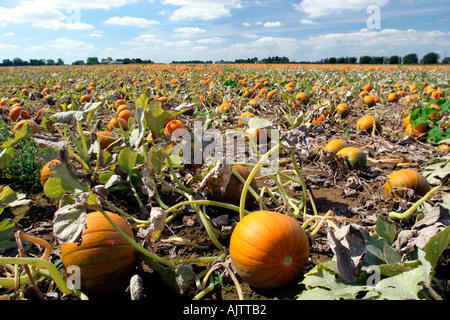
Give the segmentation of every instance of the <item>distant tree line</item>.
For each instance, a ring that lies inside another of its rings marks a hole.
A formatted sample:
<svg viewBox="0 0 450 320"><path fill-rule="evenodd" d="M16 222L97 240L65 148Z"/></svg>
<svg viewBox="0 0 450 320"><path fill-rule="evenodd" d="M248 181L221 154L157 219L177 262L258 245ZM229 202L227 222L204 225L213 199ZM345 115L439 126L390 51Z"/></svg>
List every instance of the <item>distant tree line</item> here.
<svg viewBox="0 0 450 320"><path fill-rule="evenodd" d="M76 61L71 64L76 65L82 65L84 64L89 65L110 64L148 64L155 63L151 60L147 60L139 58L131 58L115 59L115 60L110 57L99 60L98 57L88 57L86 61L80 60Z"/></svg>
<svg viewBox="0 0 450 320"><path fill-rule="evenodd" d="M385 56L361 56L359 60L355 57L342 57L338 58L334 57L326 58L319 61L317 63L326 64L354 64L358 63L361 64L388 64L393 65L402 64L406 65L417 64L422 64L426 65L431 64L439 64L440 55L434 52L430 52L425 55L419 61L418 55L414 53L408 54L402 57L395 55L389 57ZM450 64L450 57L446 57L442 60L441 64Z"/></svg>
<svg viewBox="0 0 450 320"><path fill-rule="evenodd" d="M439 64L440 55L434 52L426 53L419 61L418 55L413 52L402 57L395 55L389 57L385 56L367 56L355 57L328 57L315 62L307 61L291 61L286 57L281 57L277 56L265 58L260 60L256 57L244 59L237 59L234 61L217 61L217 63L248 63L277 64L289 63L306 64L316 63L323 64L384 64L395 65L402 64L406 65L415 64L421 64L425 65L432 64ZM111 64L150 64L155 63L150 59L133 58L113 59L110 57L99 60L98 57L89 57L85 60L76 60L71 65L88 65ZM12 60L4 58L0 66L21 66L64 65L64 61L60 58L55 61L52 59L31 59L27 61L17 57ZM196 64L213 63L213 61L191 60L186 61L172 61L171 64ZM440 63L443 64L450 64L450 57L444 57Z"/></svg>
<svg viewBox="0 0 450 320"><path fill-rule="evenodd" d="M30 59L27 61L17 57L12 60L8 59L3 59L1 64L0 65L1 66L33 66L54 65L64 65L64 61L60 58L58 58L56 62L52 59Z"/></svg>
<svg viewBox="0 0 450 320"><path fill-rule="evenodd" d="M72 63L72 65L87 65L110 64L149 64L154 62L152 61L139 58L129 59L131 58L117 59L113 60L112 58L108 57L100 60L96 57L88 57L86 61L82 60L77 60ZM12 60L8 59L3 59L2 63L0 63L0 66L41 66L48 65L46 66L57 65L65 65L64 61L59 57L56 61L52 59L35 59L23 60L17 57Z"/></svg>

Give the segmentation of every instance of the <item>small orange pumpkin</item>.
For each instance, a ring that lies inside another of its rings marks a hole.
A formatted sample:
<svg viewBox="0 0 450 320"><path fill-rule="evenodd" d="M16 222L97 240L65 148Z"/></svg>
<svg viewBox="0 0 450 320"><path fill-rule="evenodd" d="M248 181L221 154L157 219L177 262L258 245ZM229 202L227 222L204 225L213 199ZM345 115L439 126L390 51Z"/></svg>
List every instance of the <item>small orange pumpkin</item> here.
<svg viewBox="0 0 450 320"><path fill-rule="evenodd" d="M414 190L417 195L421 196L425 195L429 190L430 192L431 187L427 180L418 172L414 170L410 169L401 169L394 172L390 175L385 183L384 188L385 194L387 198L392 198L396 195L402 197L404 193L403 190L394 190L397 189L406 188Z"/></svg>
<svg viewBox="0 0 450 320"><path fill-rule="evenodd" d="M336 154L342 149L350 146L347 142L341 139L334 139L330 141L329 141L325 147L323 148L326 150L335 154Z"/></svg>
<svg viewBox="0 0 450 320"><path fill-rule="evenodd" d="M347 147L340 150L339 150L337 154L347 160L347 165L348 165L350 169L359 170L365 168L367 165L367 158L365 154L361 149L354 147Z"/></svg>
<svg viewBox="0 0 450 320"><path fill-rule="evenodd" d="M372 107L376 104L376 100L375 100L374 96L370 95L366 95L364 96L363 97L363 104L367 105L368 107Z"/></svg>
<svg viewBox="0 0 450 320"><path fill-rule="evenodd" d="M123 110L118 113L118 118L121 118L127 121L128 123L128 119L132 117L134 117L134 115L130 110L126 109Z"/></svg>
<svg viewBox="0 0 450 320"><path fill-rule="evenodd" d="M301 92L297 94L295 98L297 100L304 104L308 104L310 100L309 95L304 92Z"/></svg>
<svg viewBox="0 0 450 320"><path fill-rule="evenodd" d="M428 131L429 127L427 123L420 123L415 126L414 127L412 123L408 123L405 129L406 134L413 138L420 139L426 136L426 132Z"/></svg>
<svg viewBox="0 0 450 320"><path fill-rule="evenodd" d="M277 91L278 90L274 89L270 91L269 91L266 96L267 98L268 99L274 98L272 97L275 95Z"/></svg>
<svg viewBox="0 0 450 320"><path fill-rule="evenodd" d="M90 95L86 94L84 96L83 94L80 98L80 102L84 103L85 102L89 102L91 99Z"/></svg>
<svg viewBox="0 0 450 320"><path fill-rule="evenodd" d="M51 175L51 167L61 163L62 162L58 159L53 159L46 163L42 168L40 172L40 182L43 187Z"/></svg>
<svg viewBox="0 0 450 320"><path fill-rule="evenodd" d="M242 117L254 117L255 115L251 112L244 112L239 116ZM238 122L239 125L242 126L244 124L243 121L239 119Z"/></svg>
<svg viewBox="0 0 450 320"><path fill-rule="evenodd" d="M350 113L350 111L347 104L345 103L339 103L336 107L336 113L342 118L343 118L347 117Z"/></svg>
<svg viewBox="0 0 450 320"><path fill-rule="evenodd" d="M186 132L186 128L182 122L180 120L176 119L174 120L172 120L167 123L164 129L164 133L166 136L170 136L175 132L173 131L177 131L177 135L183 136Z"/></svg>
<svg viewBox="0 0 450 320"><path fill-rule="evenodd" d="M28 123L28 127L32 129L32 133L35 134L41 133L41 130L38 124L32 120L28 119L22 119L15 124L13 128L13 132L19 131L23 126L25 123L26 122Z"/></svg>
<svg viewBox="0 0 450 320"><path fill-rule="evenodd" d="M26 119L30 117L30 115L27 109L20 105L13 105L9 111L9 116L12 122L16 122L21 116L24 119Z"/></svg>
<svg viewBox="0 0 450 320"><path fill-rule="evenodd" d="M307 234L301 227L297 220L289 216L277 212L267 211L254 211L243 217L235 227L230 238L230 256L234 267L241 278L251 286L262 289L273 289L287 285L295 281L300 275L309 259L309 244Z"/></svg>
<svg viewBox="0 0 450 320"><path fill-rule="evenodd" d="M128 123L125 119L121 118L113 118L109 121L108 126L108 130L111 131L115 129L116 128L122 127L123 130L126 131L128 130Z"/></svg>
<svg viewBox="0 0 450 320"><path fill-rule="evenodd" d="M97 133L97 137L100 145L100 149L110 151L111 149L111 144L116 141L117 138L109 131L98 131Z"/></svg>
<svg viewBox="0 0 450 320"><path fill-rule="evenodd" d="M127 105L126 101L122 99L118 99L114 102L114 106L116 110L119 106L123 105Z"/></svg>
<svg viewBox="0 0 450 320"><path fill-rule="evenodd" d="M399 95L396 93L390 93L387 98L387 101L390 102L398 102L399 100Z"/></svg>
<svg viewBox="0 0 450 320"><path fill-rule="evenodd" d="M117 107L116 112L117 115L124 110L129 110L129 108L127 104L121 104Z"/></svg>
<svg viewBox="0 0 450 320"><path fill-rule="evenodd" d="M81 243L65 243L60 246L62 262L66 269L70 266L78 266L80 269L81 291L94 297L102 297L112 295L126 289L130 279L134 272L136 267L136 250L111 224L98 210L87 214L87 218L86 225L83 229L81 236ZM134 239L133 232L127 221L120 216L111 212L105 211L115 224L130 237Z"/></svg>
<svg viewBox="0 0 450 320"><path fill-rule="evenodd" d="M357 130L364 131L364 130L370 133L371 133L373 129L374 123L375 121L375 133L379 135L382 131L382 127L381 123L379 119L370 114L367 114L359 119L357 122L356 127Z"/></svg>

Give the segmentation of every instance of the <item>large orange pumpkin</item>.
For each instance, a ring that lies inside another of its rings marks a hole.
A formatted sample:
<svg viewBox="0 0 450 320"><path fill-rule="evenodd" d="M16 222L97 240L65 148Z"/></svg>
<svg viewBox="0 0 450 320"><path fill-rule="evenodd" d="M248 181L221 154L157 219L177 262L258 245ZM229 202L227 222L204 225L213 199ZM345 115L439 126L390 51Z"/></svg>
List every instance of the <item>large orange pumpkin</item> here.
<svg viewBox="0 0 450 320"><path fill-rule="evenodd" d="M63 264L66 269L70 266L74 265L80 267L81 285L81 290L89 296L96 297L102 297L115 294L126 289L130 279L135 270L136 264L136 250L128 241L119 234L101 212L96 211L87 214L87 221L81 235L81 242L75 243L66 243L61 246L61 255ZM128 223L119 215L106 211L107 215L111 218L116 225L130 237L134 239L132 230Z"/></svg>
<svg viewBox="0 0 450 320"><path fill-rule="evenodd" d="M231 260L239 276L250 285L256 288L271 289L284 286L293 282L299 277L309 258L309 245L306 233L301 227L297 220L289 216L277 212L267 211L254 211L245 216L235 227L230 238L230 254Z"/></svg>
<svg viewBox="0 0 450 320"><path fill-rule="evenodd" d="M426 194L431 188L431 187L427 180L418 172L414 170L410 169L401 169L394 172L390 175L385 183L384 188L385 194L387 198L391 198L395 195L402 197L404 193L402 189L406 188L414 190L417 195L422 196Z"/></svg>

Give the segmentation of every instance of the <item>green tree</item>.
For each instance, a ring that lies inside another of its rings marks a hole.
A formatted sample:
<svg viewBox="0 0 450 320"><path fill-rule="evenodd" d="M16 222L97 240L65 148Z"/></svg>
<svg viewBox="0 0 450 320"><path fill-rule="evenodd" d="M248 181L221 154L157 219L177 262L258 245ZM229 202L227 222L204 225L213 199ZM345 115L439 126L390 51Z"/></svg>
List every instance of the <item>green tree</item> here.
<svg viewBox="0 0 450 320"><path fill-rule="evenodd" d="M421 64L437 64L439 60L440 57L439 54L438 54L434 52L430 52L430 53L425 54L420 61Z"/></svg>
<svg viewBox="0 0 450 320"><path fill-rule="evenodd" d="M401 59L398 55L394 55L390 57L389 56L388 63L391 64L400 64L400 59Z"/></svg>
<svg viewBox="0 0 450 320"><path fill-rule="evenodd" d="M96 57L88 57L86 63L88 65L98 65L99 63L98 58Z"/></svg>
<svg viewBox="0 0 450 320"><path fill-rule="evenodd" d="M371 64L372 62L372 57L368 56L362 56L361 58L360 56L359 63L362 64Z"/></svg>
<svg viewBox="0 0 450 320"><path fill-rule="evenodd" d="M413 53L412 53L403 57L403 64L417 64L418 62L418 58L417 54Z"/></svg>
<svg viewBox="0 0 450 320"><path fill-rule="evenodd" d="M441 63L444 64L450 64L450 57L445 57L442 61Z"/></svg>
<svg viewBox="0 0 450 320"><path fill-rule="evenodd" d="M56 64L57 65L64 65L64 61L60 58L58 58Z"/></svg>

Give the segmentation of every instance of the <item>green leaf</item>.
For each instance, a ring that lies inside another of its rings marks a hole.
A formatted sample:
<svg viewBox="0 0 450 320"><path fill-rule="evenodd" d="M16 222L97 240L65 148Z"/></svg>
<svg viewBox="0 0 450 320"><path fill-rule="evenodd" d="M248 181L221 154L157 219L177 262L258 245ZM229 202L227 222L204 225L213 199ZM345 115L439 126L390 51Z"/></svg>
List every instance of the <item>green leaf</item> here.
<svg viewBox="0 0 450 320"><path fill-rule="evenodd" d="M138 152L136 151L131 150L129 147L124 149L119 153L118 159L118 163L121 169L130 176L133 169L136 164L136 161L138 156Z"/></svg>
<svg viewBox="0 0 450 320"><path fill-rule="evenodd" d="M22 193L17 193L8 186L6 185L1 187L0 192L0 215L4 210L5 208L10 207L16 207L22 205L27 205L32 200L26 199L26 195Z"/></svg>
<svg viewBox="0 0 450 320"><path fill-rule="evenodd" d="M396 229L394 224L387 221L380 216L378 216L375 227L378 235L386 240L389 245L392 245L395 239L396 235Z"/></svg>
<svg viewBox="0 0 450 320"><path fill-rule="evenodd" d="M426 253L425 258L429 262L433 268L437 265L438 260L442 253L450 244L450 227L446 227L446 228L435 235L429 240L424 249Z"/></svg>
<svg viewBox="0 0 450 320"><path fill-rule="evenodd" d="M5 219L1 221L0 222L0 250L4 250L14 248L18 247L16 241L14 241L14 234L15 228L12 228L15 226L14 222L10 219Z"/></svg>
<svg viewBox="0 0 450 320"><path fill-rule="evenodd" d="M165 110L163 106L161 100L156 99L151 102L149 107L144 112L144 114L147 125L152 132L161 136L163 135L163 131L166 121L172 117L185 112L191 109L193 105L181 105L174 109Z"/></svg>
<svg viewBox="0 0 450 320"><path fill-rule="evenodd" d="M47 197L52 198L61 198L64 194L73 192L76 190L84 191L88 191L89 188L85 185L79 182L77 178L74 174L65 163L61 163L56 165L51 168L51 176L47 181L44 186L44 192Z"/></svg>
<svg viewBox="0 0 450 320"><path fill-rule="evenodd" d="M425 280L425 275L423 270L419 268L416 268L411 270L403 272L393 277L389 277L382 280L376 284L374 289L381 293L380 299L395 300L414 300L418 299L418 292L424 287L421 285Z"/></svg>
<svg viewBox="0 0 450 320"><path fill-rule="evenodd" d="M147 158L147 164L150 174L154 174L155 173L160 174L163 166L166 159L171 154L173 147L174 149L174 143L170 143L163 146L158 145L154 146L149 150Z"/></svg>
<svg viewBox="0 0 450 320"><path fill-rule="evenodd" d="M3 149L0 153L0 169L4 169L7 168L10 163L14 158L14 149L11 147L10 147Z"/></svg>

